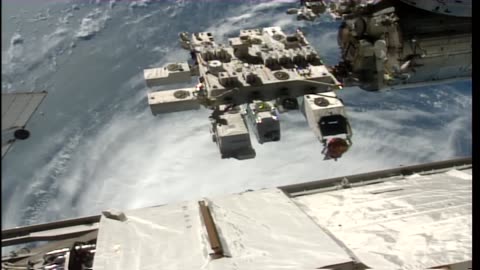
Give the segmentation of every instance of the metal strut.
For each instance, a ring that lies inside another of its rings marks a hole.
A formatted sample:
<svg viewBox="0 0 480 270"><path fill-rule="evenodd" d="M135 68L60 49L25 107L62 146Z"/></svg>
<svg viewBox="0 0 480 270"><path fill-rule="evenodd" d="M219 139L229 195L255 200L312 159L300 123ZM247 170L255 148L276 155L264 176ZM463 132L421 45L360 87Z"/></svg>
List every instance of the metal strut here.
<svg viewBox="0 0 480 270"><path fill-rule="evenodd" d="M206 206L205 201L199 201L200 212L204 221L205 226L207 231L208 238L211 248L214 252L209 254L213 259L218 259L224 257L224 251L213 219L211 215L210 209Z"/></svg>

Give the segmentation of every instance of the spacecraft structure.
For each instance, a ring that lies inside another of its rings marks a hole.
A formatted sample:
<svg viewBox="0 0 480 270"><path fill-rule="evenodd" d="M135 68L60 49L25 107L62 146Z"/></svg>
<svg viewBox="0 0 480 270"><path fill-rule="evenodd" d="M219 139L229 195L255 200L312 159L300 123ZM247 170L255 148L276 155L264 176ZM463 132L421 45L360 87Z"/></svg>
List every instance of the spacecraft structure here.
<svg viewBox="0 0 480 270"><path fill-rule="evenodd" d="M319 15L327 13L342 21L338 34L338 44L342 53L342 60L334 67L333 72L337 79L343 83L345 87L356 86L366 90L383 90L409 88L418 86L440 84L455 80L471 78L472 64L472 38L471 1L414 1L410 0L356 1L345 1L331 2L328 8L322 0L303 1L300 9L288 10L288 14L298 14L297 19L314 21ZM312 8L312 6L323 6L326 8Z"/></svg>
<svg viewBox="0 0 480 270"><path fill-rule="evenodd" d="M472 269L472 162L470 157L414 165L290 185L224 196L124 211L106 210L102 214L2 230L2 247L17 246L10 254L2 255L2 269L156 269L160 266L169 269L280 269ZM143 70L146 84L153 91L148 94L148 102L153 115L204 108L212 110L210 118L212 139L218 146L222 157L251 158L255 155L250 138L250 129L261 144L280 140L280 114L293 110L301 110L315 135L324 146L325 157L335 159L340 157L350 148L352 134L343 102L334 92L344 85L356 85L367 90L380 90L434 83L471 76L471 1L413 1L341 1L336 5L304 0L301 10L289 10L291 14L310 12L305 18L315 19L321 12L331 12L343 20L338 38L343 60L333 68L326 67L300 31L287 37L279 27L244 30L225 45L215 43L211 33L180 34L182 47L191 52L191 62L171 63L163 67ZM43 93L2 94L2 158L16 139L27 139L30 135L24 126L47 94ZM195 87L170 90L159 90L160 85L191 82L191 77L198 77L198 83Z"/></svg>
<svg viewBox="0 0 480 270"><path fill-rule="evenodd" d="M156 114L196 109L202 106L213 111L210 117L212 139L218 145L222 158L249 159L256 155L251 143L249 126L260 143L273 142L281 139L279 114L294 110L301 109L309 125L325 148L325 159L337 159L346 151L351 144L352 133L343 102L337 96L335 91L341 89L341 85L299 29L292 35L286 35L280 27L268 27L261 29L243 29L238 37L229 38L228 45L215 43L212 33L203 32L194 34L180 33L180 40L182 47L190 51L192 57L191 62L170 63L163 67L144 69L145 84L154 92L148 93L148 100L152 113ZM195 87L170 90L155 91L160 85L190 82L192 76L198 77L198 82ZM329 143L333 141L342 141L342 147ZM329 155L334 152L338 154Z"/></svg>
<svg viewBox="0 0 480 270"><path fill-rule="evenodd" d="M2 93L2 122L1 126L2 134L2 159L4 158L14 143L19 140L25 140L29 138L31 134L26 125L39 106L47 95L46 90L41 92L24 92Z"/></svg>
<svg viewBox="0 0 480 270"><path fill-rule="evenodd" d="M148 94L149 104L153 114L196 109L203 107L214 110L210 118L212 138L217 144L223 158L233 157L243 159L256 157L251 143L249 127L260 143L280 140L280 129L279 114L295 109L300 109L314 133L324 147L325 159L337 159L351 147L352 131L342 102L334 92L343 87L357 86L365 90L372 91L408 88L445 83L454 80L471 78L472 63L471 34L472 26L470 10L471 1L402 1L394 0L372 1L339 1L303 0L299 9L288 9L287 14L296 14L298 19L312 21L322 14L328 13L336 19L342 20L338 33L338 44L341 51L341 62L328 68L300 30L288 36L278 27L242 30L239 36L228 39L228 45L217 44L214 40L212 33L180 34L180 41L183 48L190 51L192 58L191 63L171 63L161 68L145 69L144 74L146 85L154 91ZM198 77L198 83L195 87L155 92L156 87L165 84L189 82L191 76ZM270 109L260 112L259 104Z"/></svg>
<svg viewBox="0 0 480 270"><path fill-rule="evenodd" d="M124 269L193 269L324 269L351 270L382 269L439 269L464 270L472 268L472 168L471 157L452 160L398 167L390 169L271 188L142 208L122 211L111 209L95 215L2 230L2 248L17 245L15 251L2 256L2 269L89 269L93 270ZM44 241L35 247L31 244L39 241Z"/></svg>

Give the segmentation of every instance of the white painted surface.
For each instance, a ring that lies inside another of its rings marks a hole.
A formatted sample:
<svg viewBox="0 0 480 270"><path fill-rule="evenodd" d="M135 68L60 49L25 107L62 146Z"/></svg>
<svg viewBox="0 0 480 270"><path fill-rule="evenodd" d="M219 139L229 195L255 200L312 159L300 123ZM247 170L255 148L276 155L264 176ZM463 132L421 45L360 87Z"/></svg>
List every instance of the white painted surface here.
<svg viewBox="0 0 480 270"><path fill-rule="evenodd" d="M416 175L401 180L372 185L303 196L293 199L319 224L325 227L354 252L361 262L374 269L424 269L430 267L468 261L472 259L472 182L465 172L450 171L445 173L424 176Z"/></svg>
<svg viewBox="0 0 480 270"><path fill-rule="evenodd" d="M196 201L159 207L124 212L128 219L124 222L103 218L101 220L94 266L94 270L135 269L211 269L217 270L240 269L312 269L335 264L350 262L351 259L344 249L336 243L286 196L280 190L271 189L261 191L232 195L210 201L210 208L226 253L230 257L213 260L208 257L209 247L206 231L202 224L198 205Z"/></svg>
<svg viewBox="0 0 480 270"><path fill-rule="evenodd" d="M255 191L215 199L212 203L212 214L226 247L231 255L231 259L212 260L208 269L315 269L325 266L349 262L352 260L346 252L288 198L280 190L274 189Z"/></svg>

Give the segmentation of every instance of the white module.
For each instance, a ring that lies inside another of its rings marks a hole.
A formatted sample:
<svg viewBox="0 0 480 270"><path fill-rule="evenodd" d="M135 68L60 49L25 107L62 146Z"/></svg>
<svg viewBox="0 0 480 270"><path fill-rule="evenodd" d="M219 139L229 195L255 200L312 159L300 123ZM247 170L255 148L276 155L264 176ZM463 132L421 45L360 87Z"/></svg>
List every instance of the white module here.
<svg viewBox="0 0 480 270"><path fill-rule="evenodd" d="M234 157L238 159L243 159L252 158L255 156L255 152L252 147L249 132L239 109L233 109L222 114L212 124L212 131L214 140L217 144L220 150L222 158ZM225 105L220 106L220 110L225 110Z"/></svg>
<svg viewBox="0 0 480 270"><path fill-rule="evenodd" d="M309 126L321 142L325 142L326 137L344 135L349 139L352 135L345 109L342 101L338 98L334 92L325 92L327 93L305 95L301 107Z"/></svg>
<svg viewBox="0 0 480 270"><path fill-rule="evenodd" d="M190 69L188 63L172 63L168 64L164 67L158 68L144 69L144 78L147 86L151 88L152 87L159 86L167 84L190 82L191 74Z"/></svg>
<svg viewBox="0 0 480 270"><path fill-rule="evenodd" d="M193 93L195 90L195 88L186 88L182 89L178 89L174 90L153 92L148 94L148 102L151 109L153 115L162 113L179 112L177 111L195 110L200 108L200 105L196 99Z"/></svg>
<svg viewBox="0 0 480 270"><path fill-rule="evenodd" d="M249 120L253 127L254 132L257 137L258 142L261 143L280 140L280 125L278 115L274 106L273 102L254 101L253 103L246 106L246 116Z"/></svg>

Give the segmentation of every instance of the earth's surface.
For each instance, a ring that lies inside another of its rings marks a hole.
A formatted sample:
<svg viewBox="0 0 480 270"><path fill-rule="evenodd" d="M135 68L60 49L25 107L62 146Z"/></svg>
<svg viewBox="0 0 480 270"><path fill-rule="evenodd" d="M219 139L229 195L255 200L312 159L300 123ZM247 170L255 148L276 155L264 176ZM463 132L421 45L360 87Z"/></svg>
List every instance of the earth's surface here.
<svg viewBox="0 0 480 270"><path fill-rule="evenodd" d="M128 1L2 0L2 92L48 90L48 95L28 125L32 133L32 139L16 143L2 163L2 228L98 213L105 208L129 209L184 200L289 184L380 169L472 155L471 81L415 89L376 93L353 89L345 89L339 93L346 103L354 134L352 149L339 161L323 161L322 148L299 112L282 115L282 142L260 145L251 137L258 156L250 160L221 159L216 145L211 141L207 110L196 111L153 117L148 107L146 97L147 91L142 78L142 69L170 62L188 60L188 52L181 50L176 39L179 31L197 32L207 30L213 32L217 39L225 41L227 37L238 34L240 29L281 25L288 34L300 27L328 64L335 64L340 57L336 43L336 31L339 23L327 18L314 22L301 22L285 14L286 9L297 6L295 2L225 1Z"/></svg>

